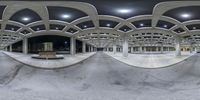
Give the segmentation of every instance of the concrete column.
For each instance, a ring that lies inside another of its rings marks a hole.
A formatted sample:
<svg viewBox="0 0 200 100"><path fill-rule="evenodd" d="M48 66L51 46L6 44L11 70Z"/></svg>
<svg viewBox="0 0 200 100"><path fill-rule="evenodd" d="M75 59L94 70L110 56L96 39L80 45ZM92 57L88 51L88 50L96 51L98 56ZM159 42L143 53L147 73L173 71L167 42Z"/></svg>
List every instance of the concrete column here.
<svg viewBox="0 0 200 100"><path fill-rule="evenodd" d="M105 51L108 51L108 48L104 48Z"/></svg>
<svg viewBox="0 0 200 100"><path fill-rule="evenodd" d="M144 52L147 52L146 47L147 49L146 45L144 48Z"/></svg>
<svg viewBox="0 0 200 100"><path fill-rule="evenodd" d="M163 53L164 49L163 51L164 48L162 44L160 50L161 53Z"/></svg>
<svg viewBox="0 0 200 100"><path fill-rule="evenodd" d="M9 47L9 51L12 52L12 43Z"/></svg>
<svg viewBox="0 0 200 100"><path fill-rule="evenodd" d="M7 47L6 46L4 50L7 51L8 51Z"/></svg>
<svg viewBox="0 0 200 100"><path fill-rule="evenodd" d="M91 46L91 52L94 52L94 48L95 47Z"/></svg>
<svg viewBox="0 0 200 100"><path fill-rule="evenodd" d="M191 43L190 45L190 53L194 52L193 51L193 47Z"/></svg>
<svg viewBox="0 0 200 100"><path fill-rule="evenodd" d="M139 48L139 53L142 53L143 52L142 47L141 45Z"/></svg>
<svg viewBox="0 0 200 100"><path fill-rule="evenodd" d="M129 48L131 48L130 53L134 53L134 50L132 46Z"/></svg>
<svg viewBox="0 0 200 100"><path fill-rule="evenodd" d="M128 39L125 37L124 36L123 43L123 56L126 57L128 56Z"/></svg>
<svg viewBox="0 0 200 100"><path fill-rule="evenodd" d="M115 42L113 42L113 53L116 54L116 51L117 47Z"/></svg>
<svg viewBox="0 0 200 100"><path fill-rule="evenodd" d="M156 48L156 52L159 52L159 47L154 47Z"/></svg>
<svg viewBox="0 0 200 100"><path fill-rule="evenodd" d="M195 47L195 51L197 54L197 47Z"/></svg>
<svg viewBox="0 0 200 100"><path fill-rule="evenodd" d="M70 40L70 54L73 55L76 53L76 39L73 37L71 37Z"/></svg>
<svg viewBox="0 0 200 100"><path fill-rule="evenodd" d="M86 43L84 42L82 42L82 53L86 53Z"/></svg>
<svg viewBox="0 0 200 100"><path fill-rule="evenodd" d="M29 39L25 38L23 40L23 52L24 54L28 54L28 40Z"/></svg>
<svg viewBox="0 0 200 100"><path fill-rule="evenodd" d="M180 43L180 39L177 39L176 42L175 46L176 50L175 56L176 55L177 56L181 56L181 50Z"/></svg>
<svg viewBox="0 0 200 100"><path fill-rule="evenodd" d="M91 45L89 45L89 52L91 52Z"/></svg>

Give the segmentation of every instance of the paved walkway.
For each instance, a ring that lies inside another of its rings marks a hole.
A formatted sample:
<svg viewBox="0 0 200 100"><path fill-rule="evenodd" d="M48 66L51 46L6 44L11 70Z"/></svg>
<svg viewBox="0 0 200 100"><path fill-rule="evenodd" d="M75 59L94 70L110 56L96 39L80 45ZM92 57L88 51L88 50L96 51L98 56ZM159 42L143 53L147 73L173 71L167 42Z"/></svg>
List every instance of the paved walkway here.
<svg viewBox="0 0 200 100"><path fill-rule="evenodd" d="M113 52L104 52L108 55L122 62L132 66L147 68L157 68L166 67L180 62L192 56L193 54L194 56L194 53L184 52L183 51L182 56L176 57L174 54L174 53L157 54L129 54L128 57L124 57L123 58L122 53L119 53L113 54Z"/></svg>
<svg viewBox="0 0 200 100"><path fill-rule="evenodd" d="M75 64L79 63L88 58L94 55L96 52L87 53L83 54L77 54L73 56L71 55L64 55L64 59L52 60L47 60L35 59L31 58L31 55L26 55L21 53L5 52L4 52L5 54L22 63L29 66L40 68L49 69L53 69L66 67L71 66Z"/></svg>

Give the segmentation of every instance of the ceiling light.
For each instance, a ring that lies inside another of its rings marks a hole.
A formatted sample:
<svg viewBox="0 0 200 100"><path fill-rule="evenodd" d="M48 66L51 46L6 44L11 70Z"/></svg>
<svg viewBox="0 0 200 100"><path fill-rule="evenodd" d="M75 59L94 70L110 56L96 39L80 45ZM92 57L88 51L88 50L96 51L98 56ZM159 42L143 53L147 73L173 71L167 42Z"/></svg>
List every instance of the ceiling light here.
<svg viewBox="0 0 200 100"><path fill-rule="evenodd" d="M71 16L67 14L63 14L62 17L63 18L70 18Z"/></svg>
<svg viewBox="0 0 200 100"><path fill-rule="evenodd" d="M140 26L144 26L143 22L142 24L141 22Z"/></svg>
<svg viewBox="0 0 200 100"><path fill-rule="evenodd" d="M164 25L165 28L167 28L167 25Z"/></svg>
<svg viewBox="0 0 200 100"><path fill-rule="evenodd" d="M22 20L25 21L29 21L31 19L27 17L23 17Z"/></svg>
<svg viewBox="0 0 200 100"><path fill-rule="evenodd" d="M117 9L117 12L120 13L124 14L129 13L133 12L132 11L131 9Z"/></svg>
<svg viewBox="0 0 200 100"><path fill-rule="evenodd" d="M194 31L196 28L197 27L193 27Z"/></svg>
<svg viewBox="0 0 200 100"><path fill-rule="evenodd" d="M192 15L185 13L181 15L181 17L186 18L192 17L190 16Z"/></svg>
<svg viewBox="0 0 200 100"><path fill-rule="evenodd" d="M109 27L112 25L108 24L105 26Z"/></svg>
<svg viewBox="0 0 200 100"><path fill-rule="evenodd" d="M84 28L87 28L86 24L85 26L84 24Z"/></svg>

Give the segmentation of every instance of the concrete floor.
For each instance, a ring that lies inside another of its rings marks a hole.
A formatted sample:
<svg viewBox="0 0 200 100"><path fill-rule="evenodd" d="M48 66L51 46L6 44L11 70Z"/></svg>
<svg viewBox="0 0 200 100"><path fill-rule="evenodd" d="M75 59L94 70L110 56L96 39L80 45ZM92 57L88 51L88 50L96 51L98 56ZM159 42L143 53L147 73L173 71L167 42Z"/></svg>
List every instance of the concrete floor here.
<svg viewBox="0 0 200 100"><path fill-rule="evenodd" d="M144 68L158 68L172 66L174 64L176 64L183 61L184 60L190 57L196 53L185 52L181 52L181 56L176 56L174 52L163 53L157 54L153 53L155 54L148 53L150 54L129 54L128 57L123 57L123 54L120 52L115 53L115 54L112 52L103 52L110 56L116 59L117 60L129 65L132 66Z"/></svg>
<svg viewBox="0 0 200 100"><path fill-rule="evenodd" d="M65 69L49 70L38 69L25 66L13 60L5 55L0 53L0 92L0 100L199 100L200 98L200 67L199 69L200 61L200 55L197 54L180 63L177 64L170 67L157 69L145 69L141 68L131 67L116 60L112 58L101 52L98 52L96 55L86 60L82 63L76 65Z"/></svg>
<svg viewBox="0 0 200 100"><path fill-rule="evenodd" d="M32 58L32 54L14 53L16 52L4 52L6 51L2 52L14 59L28 66L39 68L46 69L53 69L62 68L69 67L76 64L81 62L87 59L95 54L97 52L93 52L83 53L85 54L81 53L80 53L73 55L65 54L61 56L64 56L64 59L52 60L46 60L36 59Z"/></svg>

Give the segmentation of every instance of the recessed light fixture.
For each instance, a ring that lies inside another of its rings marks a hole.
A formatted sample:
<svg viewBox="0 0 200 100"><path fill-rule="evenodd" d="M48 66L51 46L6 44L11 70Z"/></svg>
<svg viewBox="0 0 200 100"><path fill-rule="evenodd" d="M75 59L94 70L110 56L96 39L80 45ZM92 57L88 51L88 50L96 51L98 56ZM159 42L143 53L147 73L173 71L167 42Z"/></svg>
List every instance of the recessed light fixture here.
<svg viewBox="0 0 200 100"><path fill-rule="evenodd" d="M106 24L107 28L108 27L112 26L110 24Z"/></svg>
<svg viewBox="0 0 200 100"><path fill-rule="evenodd" d="M67 14L64 14L60 17L67 19L65 18L70 18L71 16Z"/></svg>
<svg viewBox="0 0 200 100"><path fill-rule="evenodd" d="M37 28L37 32L38 31L41 29Z"/></svg>
<svg viewBox="0 0 200 100"><path fill-rule="evenodd" d="M163 27L167 28L169 26L165 25Z"/></svg>
<svg viewBox="0 0 200 100"><path fill-rule="evenodd" d="M143 22L142 24L141 22L140 26L144 26Z"/></svg>
<svg viewBox="0 0 200 100"><path fill-rule="evenodd" d="M85 26L84 24L84 28L87 28L86 24Z"/></svg>
<svg viewBox="0 0 200 100"><path fill-rule="evenodd" d="M23 17L22 20L25 21L29 21L31 19L28 17Z"/></svg>
<svg viewBox="0 0 200 100"><path fill-rule="evenodd" d="M131 13L133 11L130 9L117 9L117 12L120 13L124 14Z"/></svg>
<svg viewBox="0 0 200 100"><path fill-rule="evenodd" d="M182 19L183 18L187 18L191 17L191 15L187 13L183 13L185 14L181 14Z"/></svg>

